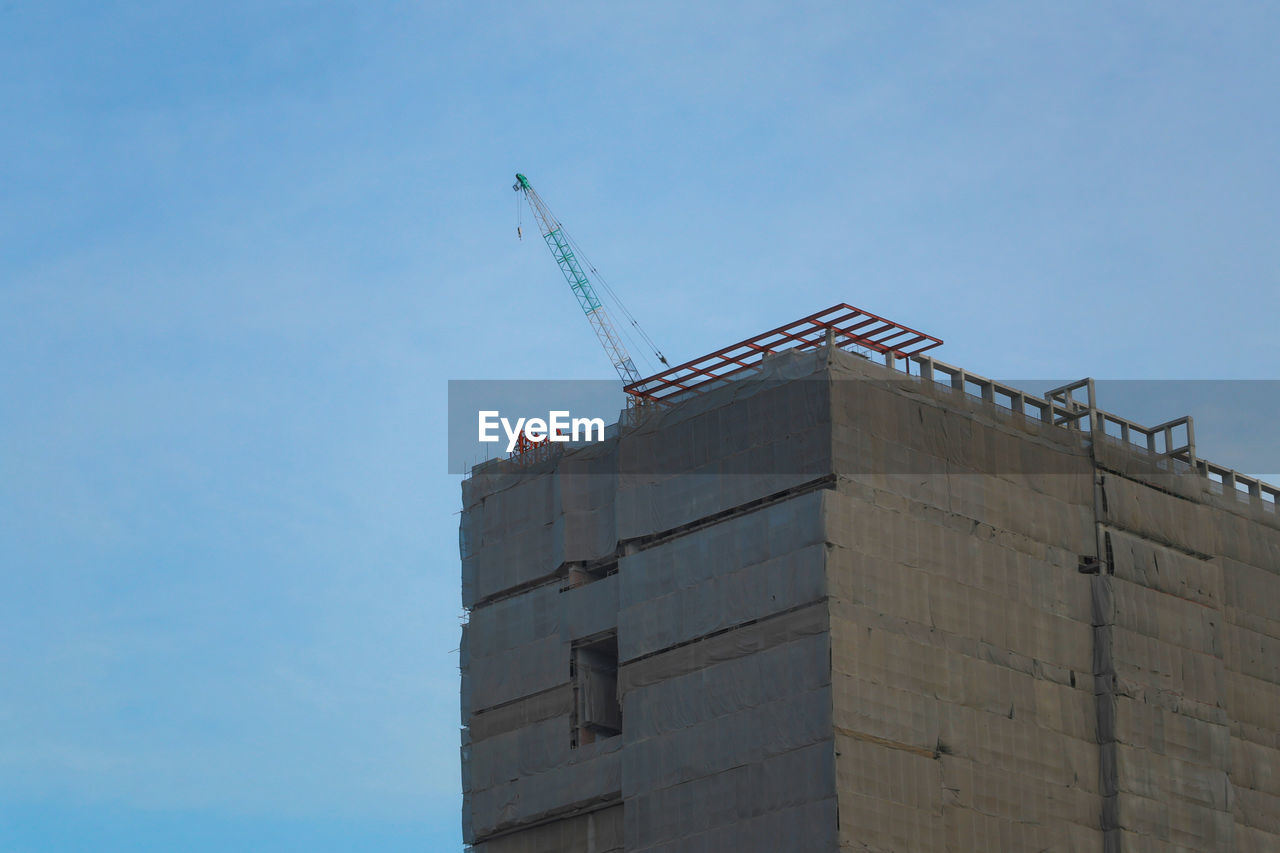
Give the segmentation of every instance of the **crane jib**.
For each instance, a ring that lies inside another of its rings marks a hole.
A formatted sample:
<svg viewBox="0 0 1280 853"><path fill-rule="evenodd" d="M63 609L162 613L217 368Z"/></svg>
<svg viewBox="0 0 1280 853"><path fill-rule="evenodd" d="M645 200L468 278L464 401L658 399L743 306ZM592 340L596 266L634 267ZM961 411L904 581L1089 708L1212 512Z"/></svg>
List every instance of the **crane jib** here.
<svg viewBox="0 0 1280 853"><path fill-rule="evenodd" d="M561 229L557 228L546 235L546 241L576 296L578 297L585 313L590 313L602 307L600 302L563 236Z"/></svg>
<svg viewBox="0 0 1280 853"><path fill-rule="evenodd" d="M629 385L641 380L640 375L615 328L612 320L574 253L572 241L524 175L517 173L513 190L523 193L536 219L546 242L602 346L620 377ZM605 289L640 336L652 346L652 342L605 281ZM654 345L655 355L665 364L666 360Z"/></svg>

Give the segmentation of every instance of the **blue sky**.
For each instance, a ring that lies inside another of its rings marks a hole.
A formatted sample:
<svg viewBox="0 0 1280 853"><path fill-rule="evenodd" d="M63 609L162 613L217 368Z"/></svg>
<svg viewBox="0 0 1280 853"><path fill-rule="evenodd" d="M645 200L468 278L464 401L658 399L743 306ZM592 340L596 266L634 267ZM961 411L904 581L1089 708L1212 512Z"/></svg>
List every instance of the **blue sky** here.
<svg viewBox="0 0 1280 853"><path fill-rule="evenodd" d="M945 338L940 358L995 377L1276 378L1280 192L1278 11L1272 3L714 3L686 4L52 3L0 0L0 680L0 850L458 850L457 650L459 633L458 478L445 473L447 379L609 378L609 366L539 240L516 241L512 173L525 171L674 362L845 300Z"/></svg>

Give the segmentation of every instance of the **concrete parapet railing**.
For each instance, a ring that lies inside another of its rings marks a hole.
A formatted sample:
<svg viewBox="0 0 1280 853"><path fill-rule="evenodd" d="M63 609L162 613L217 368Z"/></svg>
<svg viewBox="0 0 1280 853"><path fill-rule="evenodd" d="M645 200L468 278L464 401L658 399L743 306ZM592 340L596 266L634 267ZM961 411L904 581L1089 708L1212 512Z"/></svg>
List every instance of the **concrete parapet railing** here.
<svg viewBox="0 0 1280 853"><path fill-rule="evenodd" d="M1280 509L1280 488L1196 456L1193 417L1186 416L1149 427L1097 408L1093 379L1084 379L1051 390L1041 397L926 356L914 356L908 359L885 358L887 366L911 376L959 391L1010 412L1063 428L1090 432L1096 438L1104 438L1128 449L1182 461L1217 486L1220 494L1260 504L1273 512ZM1074 394L1080 391L1086 392L1086 400L1075 399Z"/></svg>

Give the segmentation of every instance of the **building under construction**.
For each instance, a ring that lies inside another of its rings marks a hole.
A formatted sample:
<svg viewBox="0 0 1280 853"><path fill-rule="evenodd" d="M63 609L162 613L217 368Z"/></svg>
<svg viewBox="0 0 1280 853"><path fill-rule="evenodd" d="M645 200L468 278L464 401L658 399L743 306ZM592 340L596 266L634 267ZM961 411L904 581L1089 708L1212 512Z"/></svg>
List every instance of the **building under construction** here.
<svg viewBox="0 0 1280 853"><path fill-rule="evenodd" d="M605 442L485 463L463 483L462 743L464 839L482 853L697 851L1277 851L1280 841L1280 490L1198 458L1190 418L1148 428L1100 409L1088 380L1037 397L930 358L935 339L846 305L837 307L627 387L638 404Z"/></svg>

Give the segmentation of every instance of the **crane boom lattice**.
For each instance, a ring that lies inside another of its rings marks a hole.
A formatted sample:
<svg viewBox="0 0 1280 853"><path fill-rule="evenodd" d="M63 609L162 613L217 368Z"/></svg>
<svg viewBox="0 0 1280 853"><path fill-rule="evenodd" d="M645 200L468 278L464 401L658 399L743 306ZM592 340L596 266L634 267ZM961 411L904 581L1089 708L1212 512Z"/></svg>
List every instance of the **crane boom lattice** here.
<svg viewBox="0 0 1280 853"><path fill-rule="evenodd" d="M601 344L623 382L629 384L641 381L641 376L618 333L607 310L594 289L572 247L572 242L557 219L522 174L517 174L513 190L524 193L545 241Z"/></svg>

